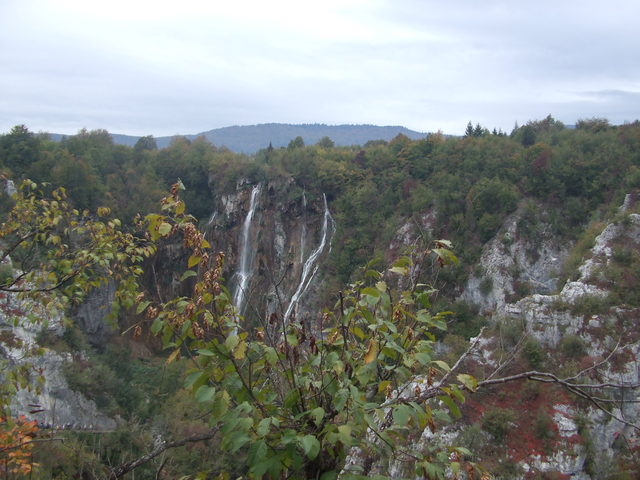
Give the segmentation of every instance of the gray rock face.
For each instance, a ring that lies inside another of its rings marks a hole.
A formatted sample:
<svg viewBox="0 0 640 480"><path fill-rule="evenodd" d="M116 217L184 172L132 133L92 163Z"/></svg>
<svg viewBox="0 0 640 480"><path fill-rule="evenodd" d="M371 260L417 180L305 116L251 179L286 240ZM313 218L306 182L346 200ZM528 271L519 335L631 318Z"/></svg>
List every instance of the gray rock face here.
<svg viewBox="0 0 640 480"><path fill-rule="evenodd" d="M601 299L607 296L607 268L613 260L614 244L640 251L640 215L629 214L623 222L608 224L595 240L594 246L578 269L575 280L567 282L558 293L558 274L570 247L560 244L547 226L537 226L534 239L519 233L520 211L507 219L497 236L485 245L477 273L470 278L460 299L476 304L489 319L498 320L507 317L520 320L528 336L537 339L544 348L553 350L561 347L563 340L569 337L580 338L584 346L581 368L587 368L599 362L597 378L591 380L621 384L636 384L640 382L640 371L636 360L640 355L640 335L637 331L638 310L624 305L607 307L596 313L580 313L576 306L588 299ZM570 397L550 399L551 420L557 433L554 450L545 455L531 454L518 464L522 474L513 478L525 479L553 473L579 480L593 480L607 477L609 467L617 455L616 439L623 438L635 445L638 441L637 432L622 420L637 423L640 418L640 404L636 403L638 391L623 389L614 394L619 401L610 406L610 416L592 405L572 403ZM474 360L490 371L499 365L498 355L493 355L497 341L489 336L478 339ZM454 446L461 427L455 425L434 435L426 428L419 441L411 447L421 451L421 444L430 445L436 442ZM401 228L392 246L407 245L416 239L412 225L408 223ZM578 417L586 420L591 441L589 449L580 440ZM372 472L379 471L402 477L404 473L390 464L381 462L372 467ZM527 283L527 292L517 291L522 281ZM358 452L354 451L349 460L356 463ZM612 362L612 352L615 352L616 360Z"/></svg>
<svg viewBox="0 0 640 480"><path fill-rule="evenodd" d="M548 225L541 224L537 228L533 238L520 234L518 227L522 217L522 208L506 219L497 236L486 244L483 250L478 271L470 277L460 299L478 306L482 314L500 314L514 297L536 293L541 294L550 293L557 288L557 276L568 251L566 246L560 244Z"/></svg>
<svg viewBox="0 0 640 480"><path fill-rule="evenodd" d="M3 301L2 313L0 317L0 332L5 340L0 347L4 375L10 369L29 365L32 372L37 372L43 381L41 385L33 384L32 389L20 389L11 402L11 413L15 416L22 415L50 428L88 429L95 430L113 430L116 426L116 422L99 411L93 401L87 399L81 394L70 389L63 374L64 364L72 361L70 354L61 354L48 349L41 349L36 342L38 334L44 330L59 335L64 332L63 315L54 309L46 308L27 299L20 299L12 294L7 294ZM6 311L23 312L7 316Z"/></svg>
<svg viewBox="0 0 640 480"><path fill-rule="evenodd" d="M605 298L608 294L606 283L606 269L612 260L612 243L621 241L626 247L640 250L640 215L630 214L625 222L607 225L597 237L587 259L578 267L578 279L566 283L557 295L546 295L542 292L527 296L513 303L508 303L507 296L512 290L514 278L508 271L514 265L518 265L526 277L534 280L533 285L550 291L553 284L553 269L559 267L559 261L527 262L522 253L525 240L515 241L508 248L494 239L485 248L481 262L484 269L493 279L494 288L489 296L478 291L479 281L478 277L470 279L462 298L480 305L484 312L493 314L493 318L508 317L522 319L527 334L548 348L558 348L565 337L572 336L582 339L586 354L594 362L607 358L614 349L628 360L622 363L605 362L598 370L601 380L624 384L634 384L640 382L640 373L635 360L640 354L640 345L635 323L621 320L628 317L637 318L637 312L623 305L610 308L602 313L582 315L572 312L578 303L590 298ZM637 434L631 427L592 407L588 407L580 413L586 416L591 425L590 433L593 444L591 455L597 455L596 468L604 469L615 455L614 442L622 434L631 442L637 441ZM565 447L558 449L548 456L532 456L521 464L525 472L558 472L582 480L601 477L596 471L593 478L584 471L586 454L582 446L568 441ZM570 437L578 433L574 419L578 413L574 406L560 403L555 406L554 422L561 437ZM636 423L640 417L640 407L634 402L621 403L610 411L615 417ZM540 259L549 258L558 259L566 256L566 249L557 248L550 239L541 243ZM635 400L633 392L624 390L619 395ZM513 232L515 222L510 222L504 230L507 234Z"/></svg>
<svg viewBox="0 0 640 480"><path fill-rule="evenodd" d="M250 278L247 283L245 316L250 318L260 316L267 318L273 313L283 316L303 280L305 263L322 243L325 208L322 194L305 192L291 179L286 181L274 181L262 186L247 236L252 254ZM225 278L230 289L234 291L238 284L236 272L240 261L239 254L242 241L244 224L250 209L252 185L245 181L240 181L235 192L218 197L208 230L207 237L214 250L225 252ZM302 300L298 304L296 317L310 315L316 311L316 289L322 274L320 268L302 294ZM326 238L324 248L317 255L317 264L322 265L330 250L330 238Z"/></svg>
<svg viewBox="0 0 640 480"><path fill-rule="evenodd" d="M86 333L88 341L94 346L104 346L114 333L114 329L107 321L105 317L109 314L112 304L115 298L116 287L114 282L109 282L91 291L82 304L72 313L72 317L75 323Z"/></svg>

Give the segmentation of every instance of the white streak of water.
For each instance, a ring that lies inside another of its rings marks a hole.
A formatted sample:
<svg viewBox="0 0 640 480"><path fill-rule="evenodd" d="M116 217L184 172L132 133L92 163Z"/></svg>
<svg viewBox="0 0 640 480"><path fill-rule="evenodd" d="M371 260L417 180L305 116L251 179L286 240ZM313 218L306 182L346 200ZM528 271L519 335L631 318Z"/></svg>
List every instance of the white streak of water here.
<svg viewBox="0 0 640 480"><path fill-rule="evenodd" d="M295 292L291 298L291 300L284 315L284 322L288 322L290 316L293 310L297 305L300 298L309 286L318 269L318 259L328 245L329 251L331 248L331 239L334 232L334 221L329 211L326 197L323 193L324 205L324 213L320 244L309 256L304 264L300 282Z"/></svg>
<svg viewBox="0 0 640 480"><path fill-rule="evenodd" d="M306 229L306 212L307 204L305 192L303 189L302 200L303 205L302 218L301 236L300 247L300 263L303 264L304 260L305 247L307 230Z"/></svg>
<svg viewBox="0 0 640 480"><path fill-rule="evenodd" d="M211 227L211 226L215 220L217 216L218 212L216 211L214 211L210 217L206 226L207 226L207 228Z"/></svg>
<svg viewBox="0 0 640 480"><path fill-rule="evenodd" d="M246 292L252 273L253 254L256 250L251 248L251 242L250 235L252 222L258 202L258 199L261 187L258 183L252 190L249 210L245 219L241 233L240 244L240 250L238 270L236 272L237 284L234 296L233 302L239 313L242 314L244 307Z"/></svg>

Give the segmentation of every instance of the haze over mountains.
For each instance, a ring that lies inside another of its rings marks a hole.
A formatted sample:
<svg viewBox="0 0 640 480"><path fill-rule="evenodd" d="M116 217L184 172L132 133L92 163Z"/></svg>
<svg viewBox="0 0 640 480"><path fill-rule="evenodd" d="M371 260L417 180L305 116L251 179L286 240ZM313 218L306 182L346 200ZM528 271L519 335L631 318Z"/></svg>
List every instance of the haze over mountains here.
<svg viewBox="0 0 640 480"><path fill-rule="evenodd" d="M210 142L219 147L224 146L237 153L252 154L263 148L267 148L270 143L275 148L286 147L291 140L299 136L303 138L306 145L314 144L324 137L328 137L338 146L361 145L373 140L390 140L399 134L403 134L413 140L425 137L426 133L414 131L401 126L349 125L301 124L290 124L271 123L258 125L240 126L233 126L215 129L195 134L183 135L191 140L203 135ZM110 133L115 143L133 147L140 137ZM174 136L155 137L158 148L162 148L169 145ZM50 134L51 138L57 142L64 136L59 134Z"/></svg>

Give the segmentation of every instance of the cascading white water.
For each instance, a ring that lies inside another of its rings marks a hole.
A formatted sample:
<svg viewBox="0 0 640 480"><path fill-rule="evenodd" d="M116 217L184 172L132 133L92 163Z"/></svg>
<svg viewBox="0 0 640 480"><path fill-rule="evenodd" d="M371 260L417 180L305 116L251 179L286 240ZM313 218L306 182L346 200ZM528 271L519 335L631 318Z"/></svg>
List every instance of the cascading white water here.
<svg viewBox="0 0 640 480"><path fill-rule="evenodd" d="M250 235L252 222L258 202L258 199L261 187L258 183L252 190L249 210L245 219L241 233L238 269L235 274L237 278L237 283L234 295L234 304L241 315L243 313L246 292L252 272L251 268L253 260L253 255L254 251L251 247Z"/></svg>
<svg viewBox="0 0 640 480"><path fill-rule="evenodd" d="M306 238L306 232L307 234L306 225L306 212L307 204L305 192L303 189L302 199L303 209L301 233L300 250L300 261L301 265L304 261L304 257Z"/></svg>
<svg viewBox="0 0 640 480"><path fill-rule="evenodd" d="M300 282L290 301L284 316L285 323L288 322L290 316L293 310L297 305L300 298L309 286L319 267L317 262L320 256L328 245L329 251L331 248L331 240L334 230L334 221L329 211L326 197L323 193L324 205L324 213L320 244L309 256L304 264Z"/></svg>
<svg viewBox="0 0 640 480"><path fill-rule="evenodd" d="M217 216L218 212L216 211L214 211L210 217L207 223L207 228L211 227L211 226L215 220Z"/></svg>

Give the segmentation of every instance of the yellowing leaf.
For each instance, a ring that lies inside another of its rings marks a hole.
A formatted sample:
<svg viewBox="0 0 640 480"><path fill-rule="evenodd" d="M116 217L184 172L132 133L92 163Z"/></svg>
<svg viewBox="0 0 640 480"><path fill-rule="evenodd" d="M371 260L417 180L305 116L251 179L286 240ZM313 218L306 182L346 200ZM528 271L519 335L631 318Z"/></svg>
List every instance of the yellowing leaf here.
<svg viewBox="0 0 640 480"><path fill-rule="evenodd" d="M458 377L457 378L464 386L464 387L473 392L477 389L477 381L473 376L466 374L460 374L456 376Z"/></svg>
<svg viewBox="0 0 640 480"><path fill-rule="evenodd" d="M178 356L180 352L180 349L177 349L173 351L167 359L166 362L167 365L173 362Z"/></svg>
<svg viewBox="0 0 640 480"><path fill-rule="evenodd" d="M195 255L191 255L188 260L188 268L190 268L196 265L200 262L201 258L200 256Z"/></svg>
<svg viewBox="0 0 640 480"><path fill-rule="evenodd" d="M405 275L407 274L409 270L405 267L395 266L389 269L390 272L395 273L401 275Z"/></svg>
<svg viewBox="0 0 640 480"><path fill-rule="evenodd" d="M376 359L377 355L377 344L374 340L370 340L368 350L364 357L364 361L366 365L367 364L371 363Z"/></svg>
<svg viewBox="0 0 640 480"><path fill-rule="evenodd" d="M247 346L246 342L242 341L237 346L234 350L233 355L236 360L241 360L245 358L245 354L247 347Z"/></svg>
<svg viewBox="0 0 640 480"><path fill-rule="evenodd" d="M239 342L239 336L235 334L231 334L225 341L225 346L231 351L235 349Z"/></svg>
<svg viewBox="0 0 640 480"><path fill-rule="evenodd" d="M172 228L171 224L167 223L168 222L164 222L159 225L158 229L158 233L162 236L166 236L171 232Z"/></svg>
<svg viewBox="0 0 640 480"><path fill-rule="evenodd" d="M439 367L441 369L447 372L448 372L451 370L449 366L446 362L440 360L436 360L432 362Z"/></svg>

